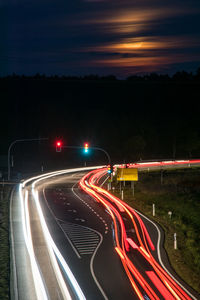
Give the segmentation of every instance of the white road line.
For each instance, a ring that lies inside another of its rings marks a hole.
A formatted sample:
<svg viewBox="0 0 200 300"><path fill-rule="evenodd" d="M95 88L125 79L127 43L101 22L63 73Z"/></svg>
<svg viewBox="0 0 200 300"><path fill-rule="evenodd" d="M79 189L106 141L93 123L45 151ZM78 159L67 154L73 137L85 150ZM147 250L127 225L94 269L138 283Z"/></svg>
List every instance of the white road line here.
<svg viewBox="0 0 200 300"><path fill-rule="evenodd" d="M73 287L74 291L79 299L86 299L82 291L65 260L63 258L52 238L48 230L41 207L39 202L38 193L35 189L35 185L40 181L51 178L54 178L55 176L62 175L83 170L96 169L100 167L89 167L85 168L81 168L71 169L53 172L44 174L37 176L32 177L24 181L20 185L20 190L19 188L21 206L22 220L24 220L24 238L27 239L27 231L25 227L26 225L25 223L28 219L25 220L25 209L23 205L23 193L22 191L27 183L29 183L34 180L32 184L32 191L40 219L40 222L46 239L47 245L54 255L55 260L57 256L57 258L71 283ZM63 281L63 277L60 277L59 285L63 283L62 287L64 292L63 297L66 298L67 294L67 286ZM56 275L60 276L60 268L58 268ZM32 260L34 260L34 256L31 256ZM46 298L44 297L46 296L38 298L41 299ZM38 288L36 293L39 293ZM28 238L26 242L29 242ZM36 283L38 283L38 279ZM69 296L70 299L70 295Z"/></svg>
<svg viewBox="0 0 200 300"><path fill-rule="evenodd" d="M95 248L93 247L97 248L95 247L99 244L95 242L95 243L90 244L90 241L88 245L88 242L87 244L83 243L77 243L79 244L76 243L78 249L85 248L90 249L91 248Z"/></svg>
<svg viewBox="0 0 200 300"><path fill-rule="evenodd" d="M80 239L80 240L83 239L90 238L92 240L98 239L96 236L95 234L95 236L91 234L85 234L81 232L82 233L72 232L70 230L70 235L71 235L77 239L77 240ZM68 228L65 229L68 230Z"/></svg>
<svg viewBox="0 0 200 300"><path fill-rule="evenodd" d="M30 224L30 218L28 206L28 190L25 190L25 195L23 195L22 184L20 184L19 187L19 194L21 206L21 216L23 229L25 244L26 242L26 247L29 255L31 267L33 278L35 289L37 299L48 299L48 293L46 289L45 283L37 260L35 254L33 246L31 231Z"/></svg>
<svg viewBox="0 0 200 300"><path fill-rule="evenodd" d="M163 262L161 256L160 250L161 244L160 246L161 237L161 233L159 227L150 219L135 209L134 209L137 213L143 217L151 223L153 224L156 229L158 233L157 249L158 257L159 261L163 268L177 284L181 286L181 287L192 299L197 300L198 300L195 296L190 293L178 280L174 277L166 267Z"/></svg>
<svg viewBox="0 0 200 300"><path fill-rule="evenodd" d="M94 235L92 233L88 232L88 233L84 231L83 231L80 233L81 232L77 231L81 229L78 227L77 229L73 229L71 228L70 227L70 223L69 225L65 226L62 227L68 229L70 228L70 233L71 232L75 237L75 235L80 236L82 236L82 234L85 236L89 236L94 237ZM64 223L63 225L65 225ZM80 226L82 225L78 225Z"/></svg>
<svg viewBox="0 0 200 300"><path fill-rule="evenodd" d="M103 289L98 281L94 272L94 267L93 265L96 254L103 240L103 238L102 234L93 229L100 237L100 241L97 247L94 252L90 261L90 268L92 276L101 293L105 300L108 300L108 298ZM78 183L76 183L72 186L72 190L73 192L76 196L78 198L83 202L85 202L79 195L75 193L74 188L74 186Z"/></svg>
<svg viewBox="0 0 200 300"><path fill-rule="evenodd" d="M17 276L16 266L15 253L14 239L13 232L13 216L12 212L13 200L13 195L15 187L12 190L10 198L11 198L9 212L10 210L10 233L11 245L12 261L13 279L14 298L16 300L18 300L18 293Z"/></svg>
<svg viewBox="0 0 200 300"><path fill-rule="evenodd" d="M75 253L80 260L81 257L72 243L70 239L63 229L62 230L62 226L59 224L58 220L60 219L57 219L50 207L46 198L45 192L45 188L43 188L43 192L44 198L49 209L56 222L61 229L67 239Z"/></svg>
<svg viewBox="0 0 200 300"><path fill-rule="evenodd" d="M85 248L89 249L94 248L96 248L99 242L100 241L93 243L92 244L88 243L90 244L86 243L88 244L82 243L80 243L76 244L78 249Z"/></svg>
<svg viewBox="0 0 200 300"><path fill-rule="evenodd" d="M98 241L98 239L96 238L92 238L92 236L88 236L82 237L82 235L77 235L69 234L72 236L78 241L84 240L88 238L91 240L89 241Z"/></svg>
<svg viewBox="0 0 200 300"><path fill-rule="evenodd" d="M100 186L101 188L107 180L108 180L109 176L106 177L106 178Z"/></svg>
<svg viewBox="0 0 200 300"><path fill-rule="evenodd" d="M32 185L32 191L35 201L42 228L47 245L47 249L48 249L52 265L54 269L55 275L57 279L59 285L64 299L72 299L61 270L62 267L62 269L65 273L73 287L74 291L79 298L83 300L87 300L86 299L82 291L68 265L62 256L62 255L56 245L50 233L46 223L45 220L40 203L38 193L38 191L35 191L34 186L35 188L35 181ZM58 266L61 265L61 268Z"/></svg>
<svg viewBox="0 0 200 300"><path fill-rule="evenodd" d="M99 248L103 240L103 236L99 233L101 238L100 242L93 255L90 262L90 267L91 273L101 293L105 300L108 300L108 298L101 286L98 281L96 277L94 272L94 268L93 263L94 263L94 259Z"/></svg>
<svg viewBox="0 0 200 300"><path fill-rule="evenodd" d="M73 226L74 224L69 223L67 224L63 224L65 225L65 229L75 248L76 248L80 255L86 254L92 254L95 252L94 251L98 245L100 239L99 236L99 234L97 238L97 233L95 232L91 229L84 226L78 225L76 225L76 228L74 232L72 234L71 231L75 227Z"/></svg>
<svg viewBox="0 0 200 300"><path fill-rule="evenodd" d="M75 193L74 188L74 186L78 183L75 183L72 188L72 191L76 196L77 197L87 206L88 206L89 209L97 216L100 221L101 219L101 223L102 221L105 227L107 224L105 221L93 208L80 197Z"/></svg>
<svg viewBox="0 0 200 300"><path fill-rule="evenodd" d="M77 245L82 244L89 244L87 243L92 244L96 244L99 240L100 239L96 240L86 240L88 239L82 240L83 241L78 240L78 243L76 239L73 240L75 240Z"/></svg>
<svg viewBox="0 0 200 300"><path fill-rule="evenodd" d="M78 249L80 251L87 251L91 252L92 250L92 253L95 248L96 250L96 247L89 247L82 245L84 246L79 246Z"/></svg>

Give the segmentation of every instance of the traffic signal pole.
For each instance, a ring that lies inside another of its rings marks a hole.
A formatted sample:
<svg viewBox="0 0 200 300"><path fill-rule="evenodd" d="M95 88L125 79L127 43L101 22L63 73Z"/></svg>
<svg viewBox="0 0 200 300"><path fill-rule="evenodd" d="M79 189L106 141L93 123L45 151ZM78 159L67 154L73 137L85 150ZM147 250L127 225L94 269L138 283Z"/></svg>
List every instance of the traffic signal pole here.
<svg viewBox="0 0 200 300"><path fill-rule="evenodd" d="M104 152L104 153L108 159L108 163L111 167L112 168L111 164L111 160L110 156L107 151L102 148L98 147L88 147L88 143L87 145L87 151L86 151L87 153L89 149L98 150ZM66 148L77 149L86 149L86 146L62 146L62 148Z"/></svg>
<svg viewBox="0 0 200 300"><path fill-rule="evenodd" d="M9 145L8 152L8 158L7 156L8 162L7 162L8 164L8 182L10 179L10 155L12 147L17 143L23 142L38 141L44 140L48 140L48 138L35 138L31 139L19 139L14 141Z"/></svg>
<svg viewBox="0 0 200 300"><path fill-rule="evenodd" d="M110 156L107 151L102 148L96 147L91 147L91 149L97 150L101 151L105 153L108 159L108 163L112 168L111 164L111 160Z"/></svg>

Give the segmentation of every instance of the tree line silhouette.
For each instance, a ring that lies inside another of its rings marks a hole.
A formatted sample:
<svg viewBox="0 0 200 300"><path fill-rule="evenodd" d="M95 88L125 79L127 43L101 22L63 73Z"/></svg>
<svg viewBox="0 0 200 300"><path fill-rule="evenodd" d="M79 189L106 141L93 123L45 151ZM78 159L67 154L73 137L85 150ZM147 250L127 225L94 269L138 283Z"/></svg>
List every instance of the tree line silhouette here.
<svg viewBox="0 0 200 300"><path fill-rule="evenodd" d="M114 75L106 76L90 75L81 77L67 76L49 76L38 74L31 76L18 75L14 74L0 79L1 109L0 125L1 131L0 154L6 154L9 143L18 138L49 136L52 140L58 136L65 138L67 143L73 145L80 145L86 141L92 145L102 147L107 150L116 162L125 162L148 159L168 159L195 158L200 157L200 124L199 120L200 110L200 67L194 74L183 71L177 73L172 76L155 74L150 74L139 76L134 75L122 80L117 79Z"/></svg>
<svg viewBox="0 0 200 300"><path fill-rule="evenodd" d="M118 79L115 75L111 75L101 76L96 74L92 74L83 76L77 76L57 75L48 75L37 73L34 75L21 75L14 73L13 74L2 77L0 77L0 79L39 79L43 80L47 79L54 80L112 80L110 81L119 80L141 81L185 81L200 80L200 66L196 71L195 73L191 72L187 72L183 70L177 72L171 76L167 75L169 74L164 74L152 73L141 75L131 75L124 79Z"/></svg>

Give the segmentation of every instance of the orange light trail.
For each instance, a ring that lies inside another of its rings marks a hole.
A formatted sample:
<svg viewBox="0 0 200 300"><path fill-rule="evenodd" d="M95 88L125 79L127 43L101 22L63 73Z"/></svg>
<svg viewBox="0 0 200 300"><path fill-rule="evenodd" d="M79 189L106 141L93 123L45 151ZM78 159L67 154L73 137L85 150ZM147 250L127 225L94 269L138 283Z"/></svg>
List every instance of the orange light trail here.
<svg viewBox="0 0 200 300"><path fill-rule="evenodd" d="M91 172L83 177L80 182L80 186L86 191L90 194L92 194L95 198L97 197L102 203L106 208L109 212L112 218L114 223L115 233L117 248L123 250L121 250L126 259L126 266L125 270L134 289L140 299L143 299L139 293L138 295L138 288L130 273L127 269L128 266L128 268L143 288L146 293L150 298L150 299L155 300L153 299L159 300L159 299L148 284L137 270L133 265L131 261L127 258L126 252L129 248L128 241L127 243L126 237L126 233L123 221L118 211L111 204L96 193L91 189L87 187L84 183L86 179L94 173L96 173L95 171L91 171ZM115 215L117 216L119 223L120 221L121 231L121 245L123 246L120 246L119 237L118 239L119 234ZM112 213L114 212L115 214Z"/></svg>
<svg viewBox="0 0 200 300"><path fill-rule="evenodd" d="M151 300L159 300L159 298L147 281L136 268L128 256L130 245L134 251L138 251L142 256L150 265L153 269L153 271L146 272L148 280L150 280L161 294L163 290L167 292L168 298L164 297L166 299L188 300L191 299L186 293L170 276L159 264L154 258L151 252L155 250L155 249L145 225L139 215L127 204L121 200L95 184L97 182L106 174L106 168L88 172L80 181L80 187L92 196L99 202L103 204L109 213L113 221L114 227L116 245L115 250L118 254L121 260L127 275L133 288L139 299L144 299L140 290L146 291L145 292ZM127 237L126 228L120 213L126 214L132 223L139 243L138 246L131 238ZM155 162L150 165L159 165L168 164L168 162ZM130 164L130 167L135 167L135 164ZM121 230L118 229L117 220ZM136 217L138 224L138 226L135 220ZM120 234L122 238L119 238ZM178 162L173 162L177 164ZM140 164L141 167L144 166ZM179 162L183 163L183 161Z"/></svg>

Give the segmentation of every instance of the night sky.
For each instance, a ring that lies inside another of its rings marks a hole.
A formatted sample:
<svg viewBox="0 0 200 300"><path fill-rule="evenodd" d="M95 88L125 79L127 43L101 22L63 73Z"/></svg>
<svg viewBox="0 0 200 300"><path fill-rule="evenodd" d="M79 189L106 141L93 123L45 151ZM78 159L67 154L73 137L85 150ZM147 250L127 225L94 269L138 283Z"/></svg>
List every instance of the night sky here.
<svg viewBox="0 0 200 300"><path fill-rule="evenodd" d="M194 0L70 0L0 0L0 17L1 23L0 32L1 36L0 57L1 66L0 71L0 77L14 72L18 74L33 75L37 73L49 75L75 75L79 76L91 74L107 75L112 74L122 78L133 74L141 74L153 72L173 74L178 71L183 70L194 73L200 65L200 0Z"/></svg>

